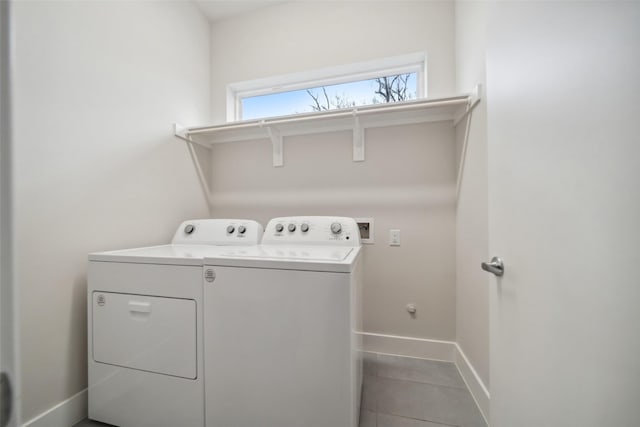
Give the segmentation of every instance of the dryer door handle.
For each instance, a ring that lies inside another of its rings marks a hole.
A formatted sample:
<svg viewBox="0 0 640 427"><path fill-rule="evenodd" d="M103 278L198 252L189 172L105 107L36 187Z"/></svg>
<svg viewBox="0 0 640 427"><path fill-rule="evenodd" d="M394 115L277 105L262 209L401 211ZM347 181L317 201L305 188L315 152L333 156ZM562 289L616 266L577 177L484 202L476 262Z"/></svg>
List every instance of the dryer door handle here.
<svg viewBox="0 0 640 427"><path fill-rule="evenodd" d="M129 311L139 313L150 313L151 311L151 303L149 302L137 301L129 301L128 303Z"/></svg>

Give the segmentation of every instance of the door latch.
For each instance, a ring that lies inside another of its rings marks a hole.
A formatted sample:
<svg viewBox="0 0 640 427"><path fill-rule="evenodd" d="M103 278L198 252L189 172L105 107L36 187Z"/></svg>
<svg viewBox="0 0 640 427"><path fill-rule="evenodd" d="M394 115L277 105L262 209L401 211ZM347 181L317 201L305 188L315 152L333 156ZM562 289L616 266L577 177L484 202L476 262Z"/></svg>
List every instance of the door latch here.
<svg viewBox="0 0 640 427"><path fill-rule="evenodd" d="M498 257L493 257L489 263L483 262L481 264L481 268L486 271L491 273L499 277L503 276L504 272L504 267L502 259Z"/></svg>

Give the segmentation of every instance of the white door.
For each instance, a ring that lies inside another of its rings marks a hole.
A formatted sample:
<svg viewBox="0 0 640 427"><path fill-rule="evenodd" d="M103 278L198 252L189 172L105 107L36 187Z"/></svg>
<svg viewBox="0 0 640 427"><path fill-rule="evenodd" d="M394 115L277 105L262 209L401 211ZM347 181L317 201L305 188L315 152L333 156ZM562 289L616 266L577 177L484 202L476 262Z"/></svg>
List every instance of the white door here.
<svg viewBox="0 0 640 427"><path fill-rule="evenodd" d="M14 336L15 332L12 275L11 198L11 161L9 75L9 2L0 1L0 427L8 426L13 427L19 424L17 415L15 398L17 388L15 359Z"/></svg>
<svg viewBox="0 0 640 427"><path fill-rule="evenodd" d="M488 34L487 73L491 254L504 258L505 276L491 280L491 418L493 427L560 426L640 426L640 2L500 2L493 11Z"/></svg>

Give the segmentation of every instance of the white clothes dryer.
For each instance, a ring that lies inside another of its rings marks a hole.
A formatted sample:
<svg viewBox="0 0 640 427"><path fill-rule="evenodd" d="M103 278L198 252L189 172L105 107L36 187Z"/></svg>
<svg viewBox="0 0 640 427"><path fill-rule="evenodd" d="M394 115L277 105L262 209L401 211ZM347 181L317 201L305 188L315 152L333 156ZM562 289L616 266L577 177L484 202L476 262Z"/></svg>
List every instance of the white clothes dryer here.
<svg viewBox="0 0 640 427"><path fill-rule="evenodd" d="M122 427L204 427L203 322L202 268L204 256L214 256L223 248L239 245L246 247L259 243L263 233L262 226L255 221L224 219L187 220L178 227L171 244L165 245L90 254L88 272L88 412L91 419Z"/></svg>
<svg viewBox="0 0 640 427"><path fill-rule="evenodd" d="M204 313L206 427L357 427L358 421L362 375L362 362L360 350L361 312L361 265L359 229L354 219L341 217L276 217L267 225L261 246L224 250L222 256L204 258Z"/></svg>

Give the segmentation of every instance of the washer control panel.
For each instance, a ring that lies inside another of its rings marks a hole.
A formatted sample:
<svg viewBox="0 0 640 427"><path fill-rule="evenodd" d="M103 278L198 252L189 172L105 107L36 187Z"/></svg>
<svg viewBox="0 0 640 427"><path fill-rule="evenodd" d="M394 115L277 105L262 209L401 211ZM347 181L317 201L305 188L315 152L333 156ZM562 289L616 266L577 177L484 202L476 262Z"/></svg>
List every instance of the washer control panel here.
<svg viewBox="0 0 640 427"><path fill-rule="evenodd" d="M263 244L270 244L285 243L290 244L313 245L360 246L359 230L356 221L352 218L345 217L311 216L306 217L300 216L295 217L282 217L272 219L267 225L263 240Z"/></svg>
<svg viewBox="0 0 640 427"><path fill-rule="evenodd" d="M185 221L179 226L172 240L172 244L192 244L215 245L255 245L260 243L263 235L263 229L262 225L255 221L242 219L198 219Z"/></svg>

